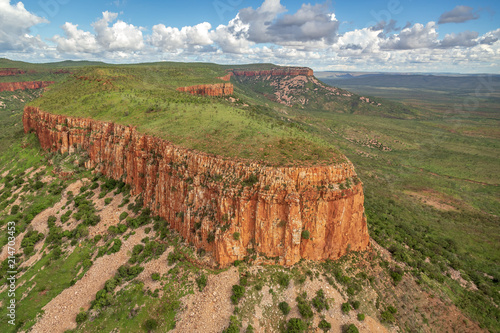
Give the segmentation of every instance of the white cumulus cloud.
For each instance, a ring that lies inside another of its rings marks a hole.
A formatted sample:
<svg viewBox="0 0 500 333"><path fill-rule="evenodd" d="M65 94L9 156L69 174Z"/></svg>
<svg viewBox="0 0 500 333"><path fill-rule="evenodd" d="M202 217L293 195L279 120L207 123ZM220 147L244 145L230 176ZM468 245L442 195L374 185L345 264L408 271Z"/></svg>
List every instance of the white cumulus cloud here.
<svg viewBox="0 0 500 333"><path fill-rule="evenodd" d="M0 0L0 52L11 51L26 51L34 47L43 47L43 43L38 36L32 36L30 33L30 28L41 23L49 23L46 19L38 16L26 10L23 3L11 4L9 0Z"/></svg>

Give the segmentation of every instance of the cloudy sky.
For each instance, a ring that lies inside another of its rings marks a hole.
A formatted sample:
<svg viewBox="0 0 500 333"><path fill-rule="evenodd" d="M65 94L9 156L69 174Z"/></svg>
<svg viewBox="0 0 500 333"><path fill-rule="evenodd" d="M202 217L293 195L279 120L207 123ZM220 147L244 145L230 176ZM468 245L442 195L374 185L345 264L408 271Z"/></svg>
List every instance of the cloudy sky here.
<svg viewBox="0 0 500 333"><path fill-rule="evenodd" d="M222 63L247 63L270 62L282 65L301 65L323 70L488 73L500 73L500 1L492 0L463 1L431 0L312 1L278 0L199 0L173 1L123 0L26 0L21 2L0 0L0 57L33 62L59 61L69 59L99 60L114 63L125 63L159 61L200 61Z"/></svg>

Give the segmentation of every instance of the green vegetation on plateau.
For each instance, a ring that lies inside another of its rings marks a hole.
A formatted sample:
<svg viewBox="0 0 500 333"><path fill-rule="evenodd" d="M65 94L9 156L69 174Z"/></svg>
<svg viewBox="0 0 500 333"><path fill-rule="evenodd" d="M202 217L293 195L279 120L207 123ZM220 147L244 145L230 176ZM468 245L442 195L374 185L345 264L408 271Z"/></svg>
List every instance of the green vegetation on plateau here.
<svg viewBox="0 0 500 333"><path fill-rule="evenodd" d="M120 124L137 126L139 132L158 136L181 146L226 157L248 159L274 165L308 164L327 164L342 161L342 155L330 144L323 139L313 134L300 122L280 117L271 107L262 103L252 103L240 89L233 95L237 100L233 102L226 97L194 96L190 94L176 91L177 87L203 84L220 83L224 81L216 78L227 74L223 67L211 64L156 63L155 64L108 66L96 66L77 70L64 81L50 87L43 96L31 104L51 113L80 117L87 117L104 121L110 121Z"/></svg>

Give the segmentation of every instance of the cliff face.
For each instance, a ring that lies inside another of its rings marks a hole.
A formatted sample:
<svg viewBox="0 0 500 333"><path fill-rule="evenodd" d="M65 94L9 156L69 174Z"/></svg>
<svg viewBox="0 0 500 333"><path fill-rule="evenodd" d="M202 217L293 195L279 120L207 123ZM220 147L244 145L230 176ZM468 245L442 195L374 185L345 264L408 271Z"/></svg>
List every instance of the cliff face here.
<svg viewBox="0 0 500 333"><path fill-rule="evenodd" d="M228 96L233 94L233 85L230 83L222 83L218 84L214 84L198 85L185 87L181 87L177 88L177 91L188 92L194 95L220 96Z"/></svg>
<svg viewBox="0 0 500 333"><path fill-rule="evenodd" d="M259 254L259 258L271 257L275 263L291 265L303 258L315 260L339 258L349 250L364 250L368 245L369 239L363 205L363 191L350 162L322 167L267 167L259 164L225 159L175 146L167 141L138 133L135 128L87 119L75 118L51 114L26 106L23 117L24 130L36 132L42 147L47 150L69 152L80 146L89 152L90 158L86 166L115 179L121 179L132 186L133 194L142 193L145 206L150 207L153 213L166 219L188 242L192 242L197 247L211 251L221 267L254 254ZM308 240L301 236L303 229L309 232Z"/></svg>
<svg viewBox="0 0 500 333"><path fill-rule="evenodd" d="M26 71L15 68L3 68L1 69L0 70L0 76L12 76L26 73Z"/></svg>
<svg viewBox="0 0 500 333"><path fill-rule="evenodd" d="M233 70L233 74L236 76L297 76L301 75L308 76L313 76L313 70L309 68L303 67L289 67L287 68L283 68L268 70L255 71L239 70Z"/></svg>
<svg viewBox="0 0 500 333"><path fill-rule="evenodd" d="M3 91L13 91L17 90L34 89L43 88L49 85L54 83L54 81L27 81L23 82L8 82L0 83L0 92Z"/></svg>

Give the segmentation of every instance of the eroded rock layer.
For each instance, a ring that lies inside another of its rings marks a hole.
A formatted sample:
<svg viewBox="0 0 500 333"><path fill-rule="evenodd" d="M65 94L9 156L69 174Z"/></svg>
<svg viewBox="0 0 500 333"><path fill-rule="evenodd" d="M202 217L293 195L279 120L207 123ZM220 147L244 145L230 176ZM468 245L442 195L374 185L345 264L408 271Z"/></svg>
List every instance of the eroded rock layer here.
<svg viewBox="0 0 500 333"><path fill-rule="evenodd" d="M6 82L0 83L0 92L3 91L12 91L19 90L32 89L36 89L43 88L49 85L54 83L54 81L25 81L23 82Z"/></svg>
<svg viewBox="0 0 500 333"><path fill-rule="evenodd" d="M228 96L233 94L233 85L230 83L222 83L218 84L211 84L197 85L185 87L181 87L177 88L177 91L188 92L194 95L218 96Z"/></svg>
<svg viewBox="0 0 500 333"><path fill-rule="evenodd" d="M0 71L0 76L12 76L26 73L26 71L15 68L1 68Z"/></svg>
<svg viewBox="0 0 500 333"><path fill-rule="evenodd" d="M86 163L86 167L93 168L107 176L131 184L133 193L142 193L144 205L162 217L188 241L196 246L213 252L214 257L222 267L258 253L259 258L273 258L277 264L291 265L303 258L315 260L337 259L349 250L364 250L368 245L369 239L364 211L362 185L357 179L353 166L349 161L329 166L307 167L272 167L246 161L230 160L176 146L166 140L138 133L134 127L118 125L100 121L49 114L33 107L25 107L23 121L25 132L35 131L42 147L47 150L72 153L78 146L88 151L90 158Z"/></svg>
<svg viewBox="0 0 500 333"><path fill-rule="evenodd" d="M313 70L309 68L305 67L288 67L286 68L280 68L269 70L252 71L248 70L233 70L233 75L238 76L296 76L300 75L309 76L313 76Z"/></svg>

